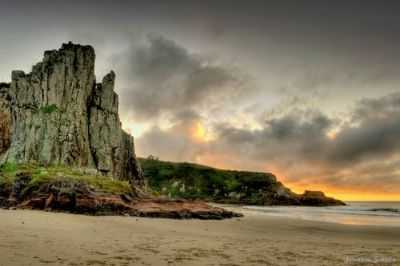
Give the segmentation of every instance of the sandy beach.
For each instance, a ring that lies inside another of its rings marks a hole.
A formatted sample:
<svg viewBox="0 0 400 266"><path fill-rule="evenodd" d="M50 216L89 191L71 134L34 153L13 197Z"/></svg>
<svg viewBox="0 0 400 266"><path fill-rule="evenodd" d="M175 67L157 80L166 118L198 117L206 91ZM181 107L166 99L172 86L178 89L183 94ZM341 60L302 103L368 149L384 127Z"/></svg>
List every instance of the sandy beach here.
<svg viewBox="0 0 400 266"><path fill-rule="evenodd" d="M246 217L220 221L178 220L126 217L98 217L23 210L0 210L0 265L147 265L400 265L400 227L360 226L307 221L267 216L250 211L243 211Z"/></svg>

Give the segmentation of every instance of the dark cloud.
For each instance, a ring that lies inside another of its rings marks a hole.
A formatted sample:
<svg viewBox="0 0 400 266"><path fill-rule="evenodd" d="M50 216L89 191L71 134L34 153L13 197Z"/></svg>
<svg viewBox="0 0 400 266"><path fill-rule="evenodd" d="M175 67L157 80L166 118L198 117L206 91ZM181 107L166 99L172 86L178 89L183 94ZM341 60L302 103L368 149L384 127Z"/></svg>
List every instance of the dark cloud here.
<svg viewBox="0 0 400 266"><path fill-rule="evenodd" d="M322 181L329 186L332 187L340 188L345 191L351 191L355 189L360 192L372 192L397 194L400 193L400 180L399 169L400 161L398 157L391 160L384 160L386 161L378 160L368 160L367 162L353 165L353 167L344 169L336 169L336 171L324 177Z"/></svg>
<svg viewBox="0 0 400 266"><path fill-rule="evenodd" d="M174 117L171 118L171 122L175 124L178 123L186 122L191 121L197 121L203 119L196 111L189 109L185 109L187 110L182 110L176 113Z"/></svg>
<svg viewBox="0 0 400 266"><path fill-rule="evenodd" d="M373 119L379 120L381 118L396 117L400 112L400 93L393 93L391 94L377 99L373 98L369 98L363 99L359 101L354 112L353 116L356 122L359 120L363 121Z"/></svg>
<svg viewBox="0 0 400 266"><path fill-rule="evenodd" d="M231 128L231 126L219 128L221 142L226 142L228 147L233 147L243 145L252 146L251 152L254 158L267 161L276 158L284 161L287 158L297 158L301 161L308 160L312 163L317 162L332 165L347 165L354 164L366 159L388 158L395 153L400 153L400 93L377 99L367 99L360 101L355 110L350 116L350 122L345 123L341 126L334 120L319 112L294 112L278 118L267 120L262 129L251 131L244 129ZM333 133L329 136L330 130L333 130L335 126L340 128L337 133Z"/></svg>
<svg viewBox="0 0 400 266"><path fill-rule="evenodd" d="M238 148L247 151L246 157L251 157L252 159L266 162L270 160L293 160L300 157L303 160L307 158L311 159L320 157L321 150L326 146L327 140L327 134L334 122L323 114L316 111L296 112L292 112L281 117L270 119L264 122L263 128L256 130L250 130L243 128L234 128L230 125L223 125L217 128L219 138L218 142L224 143L224 147L228 147L233 148L245 145L245 149Z"/></svg>
<svg viewBox="0 0 400 266"><path fill-rule="evenodd" d="M132 87L123 89L121 100L123 107L133 110L135 117L139 119L155 119L161 114L176 114L188 109L201 108L207 105L207 109L225 99L233 99L243 93L245 80L243 76L236 69L228 67L189 52L189 51L175 42L160 36L151 36L147 39L147 43L143 46L129 50L122 58L128 58L127 67Z"/></svg>
<svg viewBox="0 0 400 266"><path fill-rule="evenodd" d="M352 163L359 161L368 157L379 158L380 156L384 157L400 151L400 93L396 93L377 99L365 99L360 101L352 117L351 124L346 124L341 130L335 139L330 154L330 159L336 161Z"/></svg>

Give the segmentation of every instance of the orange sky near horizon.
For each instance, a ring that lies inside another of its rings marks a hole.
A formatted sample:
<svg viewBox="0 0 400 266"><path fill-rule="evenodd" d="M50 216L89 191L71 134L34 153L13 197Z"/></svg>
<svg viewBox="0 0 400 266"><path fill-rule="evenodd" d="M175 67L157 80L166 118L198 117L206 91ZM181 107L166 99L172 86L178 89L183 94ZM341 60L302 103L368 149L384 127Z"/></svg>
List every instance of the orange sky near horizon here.
<svg viewBox="0 0 400 266"><path fill-rule="evenodd" d="M289 188L296 193L302 193L306 190L316 190L323 191L327 196L336 198L345 201L400 201L400 194L393 193L389 193L370 191L360 191L351 188L343 189L339 187L335 188L330 187L321 185L315 185L311 184L304 186L299 186L294 183L287 182L281 181Z"/></svg>
<svg viewBox="0 0 400 266"><path fill-rule="evenodd" d="M286 178L282 171L276 168L272 168L268 171L263 172L270 172L276 176L278 181L282 182L283 184L294 192L300 194L307 190L321 191L325 193L325 195L339 199L343 201L400 201L400 193L391 193L379 191L375 188L371 188L371 190L360 190L359 188L347 187L334 187L331 185L320 182L318 184L311 182L304 182L304 180L300 180L299 182L293 182ZM224 158L217 155L209 155L197 158L196 163L203 164L222 169L230 169L241 170L236 163L227 164L226 161L232 161L231 158ZM318 177L314 177L314 179L318 179Z"/></svg>

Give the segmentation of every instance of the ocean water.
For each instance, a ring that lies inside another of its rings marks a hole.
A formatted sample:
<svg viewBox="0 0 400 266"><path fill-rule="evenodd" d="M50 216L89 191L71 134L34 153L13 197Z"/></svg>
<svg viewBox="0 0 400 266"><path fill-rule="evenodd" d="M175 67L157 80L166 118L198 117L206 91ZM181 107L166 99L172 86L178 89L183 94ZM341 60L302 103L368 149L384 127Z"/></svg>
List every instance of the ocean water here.
<svg viewBox="0 0 400 266"><path fill-rule="evenodd" d="M267 215L276 216L297 218L301 219L345 224L370 225L400 226L400 202L346 202L347 206L319 207L307 207L285 206L244 206L245 209L261 212Z"/></svg>

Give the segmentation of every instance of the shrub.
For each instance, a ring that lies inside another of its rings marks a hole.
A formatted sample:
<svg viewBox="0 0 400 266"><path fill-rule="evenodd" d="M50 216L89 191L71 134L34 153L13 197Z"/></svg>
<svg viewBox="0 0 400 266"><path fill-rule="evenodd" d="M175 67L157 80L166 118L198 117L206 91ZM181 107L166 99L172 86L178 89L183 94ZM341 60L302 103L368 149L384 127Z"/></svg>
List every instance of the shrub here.
<svg viewBox="0 0 400 266"><path fill-rule="evenodd" d="M54 104L50 105L47 105L40 108L40 111L46 114L48 114L52 113L56 111L58 111L58 107Z"/></svg>

